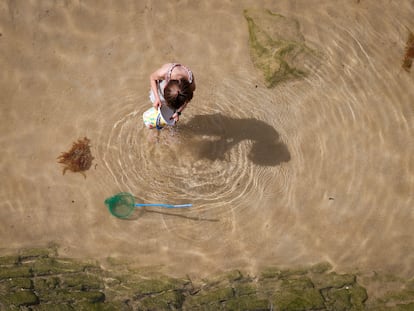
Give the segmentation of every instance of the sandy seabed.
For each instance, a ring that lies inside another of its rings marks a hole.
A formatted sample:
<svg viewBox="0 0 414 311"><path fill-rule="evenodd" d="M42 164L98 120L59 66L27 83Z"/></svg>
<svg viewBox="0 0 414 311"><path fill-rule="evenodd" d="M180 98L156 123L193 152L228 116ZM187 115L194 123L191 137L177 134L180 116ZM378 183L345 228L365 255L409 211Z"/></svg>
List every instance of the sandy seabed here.
<svg viewBox="0 0 414 311"><path fill-rule="evenodd" d="M409 29L414 30L414 2L409 0L395 1L252 1L21 1L0 1L0 125L2 150L0 157L0 246L2 255L20 248L58 243L62 256L101 259L113 257L134 262L141 266L157 266L167 274L204 276L219 271L237 268L254 271L267 265L292 266L328 261L339 271L359 269L365 271L380 270L408 277L414 277L414 74L400 69ZM271 89L265 87L261 74L254 67L249 57L248 31L242 10L251 6L262 7L297 20L308 46L323 53L323 63L304 79L281 84ZM141 115L148 108L149 74L164 62L182 62L193 70L197 83L195 97L183 115L177 128L153 132L144 128ZM131 192L144 202L193 203L192 209L174 211L156 208L137 211L134 219L125 221L111 216L103 203L104 199L120 191ZM91 140L94 162L86 177L68 171L64 176L56 158L76 140L86 136Z"/></svg>

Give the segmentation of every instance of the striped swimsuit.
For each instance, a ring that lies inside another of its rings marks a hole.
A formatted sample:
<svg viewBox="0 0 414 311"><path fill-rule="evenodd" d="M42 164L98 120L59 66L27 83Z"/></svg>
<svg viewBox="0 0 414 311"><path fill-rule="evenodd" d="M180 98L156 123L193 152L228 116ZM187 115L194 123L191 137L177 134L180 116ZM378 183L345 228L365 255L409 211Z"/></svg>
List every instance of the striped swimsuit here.
<svg viewBox="0 0 414 311"><path fill-rule="evenodd" d="M168 70L166 76L166 81L169 82L167 81L171 80L171 76L172 72L175 67L180 66L186 71L188 76L188 80L190 84L193 82L193 75L191 70L187 67L178 63L173 63L169 69Z"/></svg>

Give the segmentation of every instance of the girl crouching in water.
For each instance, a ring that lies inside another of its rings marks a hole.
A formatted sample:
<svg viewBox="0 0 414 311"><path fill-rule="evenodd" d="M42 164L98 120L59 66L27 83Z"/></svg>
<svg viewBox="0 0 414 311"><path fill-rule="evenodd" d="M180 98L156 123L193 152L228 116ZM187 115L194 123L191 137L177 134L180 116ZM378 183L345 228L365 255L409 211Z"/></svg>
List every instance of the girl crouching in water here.
<svg viewBox="0 0 414 311"><path fill-rule="evenodd" d="M164 106L167 106L172 114L170 120L178 122L181 114L193 97L193 93L196 87L192 71L187 67L178 63L167 63L155 71L150 76L150 81L151 87L150 98L154 108L158 109Z"/></svg>

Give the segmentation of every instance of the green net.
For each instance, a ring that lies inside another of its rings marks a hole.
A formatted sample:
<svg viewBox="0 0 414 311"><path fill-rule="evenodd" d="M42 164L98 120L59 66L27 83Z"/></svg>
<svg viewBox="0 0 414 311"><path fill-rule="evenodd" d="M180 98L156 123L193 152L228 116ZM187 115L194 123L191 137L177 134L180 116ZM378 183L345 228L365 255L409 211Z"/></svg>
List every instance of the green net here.
<svg viewBox="0 0 414 311"><path fill-rule="evenodd" d="M135 208L135 198L129 193L124 193L126 192L122 193L119 193L105 200L105 203L109 210L112 215L119 218L128 218L133 212Z"/></svg>

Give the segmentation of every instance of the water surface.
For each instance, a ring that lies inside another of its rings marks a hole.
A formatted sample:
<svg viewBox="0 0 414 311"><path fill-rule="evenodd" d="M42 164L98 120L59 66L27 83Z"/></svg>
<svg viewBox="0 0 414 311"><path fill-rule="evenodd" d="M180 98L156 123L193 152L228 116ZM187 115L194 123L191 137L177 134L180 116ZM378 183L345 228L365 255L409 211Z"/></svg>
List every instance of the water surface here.
<svg viewBox="0 0 414 311"><path fill-rule="evenodd" d="M238 268L254 271L265 265L292 266L329 260L338 270L383 270L408 277L414 276L413 229L414 155L414 74L403 71L401 65L408 28L414 30L412 1L311 1L221 1L117 1L73 1L3 1L0 5L0 51L1 129L0 246L4 253L17 248L59 243L61 256L104 259L110 256L132 261L142 266L158 266L167 274L204 276L216 271ZM289 82L268 90L249 57L247 24L243 16L243 8L259 6L298 20L307 44L322 53L322 62L306 79ZM193 69L197 83L195 96L176 128L159 131L144 128L141 115L148 108L149 74L165 62L180 61ZM193 208L184 210L149 209L137 211L133 220L123 221L110 216L103 203L104 199L122 190L132 193L145 203L193 203ZM61 152L69 150L72 142L85 136L91 139L94 164L86 177L68 172L64 175L56 160Z"/></svg>

